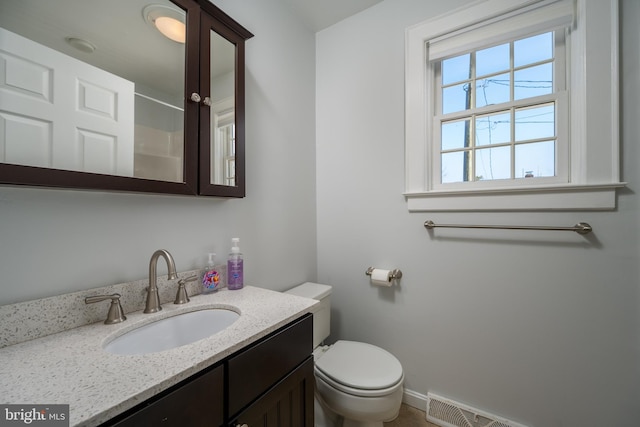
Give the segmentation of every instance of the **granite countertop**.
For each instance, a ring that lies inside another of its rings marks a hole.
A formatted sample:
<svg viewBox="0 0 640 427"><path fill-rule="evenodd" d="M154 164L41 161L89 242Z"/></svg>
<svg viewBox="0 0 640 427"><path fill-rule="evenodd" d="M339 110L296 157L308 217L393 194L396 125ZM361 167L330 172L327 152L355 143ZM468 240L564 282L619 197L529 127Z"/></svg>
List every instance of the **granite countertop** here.
<svg viewBox="0 0 640 427"><path fill-rule="evenodd" d="M70 404L70 426L95 426L104 422L265 336L307 312L319 302L309 299L250 286L238 290L223 289L213 294L192 296L190 302L183 305L163 304L163 311L146 315L140 311L128 314L125 322L116 325L92 324L6 347L0 349L0 395L4 403L25 404ZM206 308L229 308L241 313L240 318L224 330L197 342L157 353L125 356L107 353L102 347L106 343L128 331L157 320L181 313Z"/></svg>

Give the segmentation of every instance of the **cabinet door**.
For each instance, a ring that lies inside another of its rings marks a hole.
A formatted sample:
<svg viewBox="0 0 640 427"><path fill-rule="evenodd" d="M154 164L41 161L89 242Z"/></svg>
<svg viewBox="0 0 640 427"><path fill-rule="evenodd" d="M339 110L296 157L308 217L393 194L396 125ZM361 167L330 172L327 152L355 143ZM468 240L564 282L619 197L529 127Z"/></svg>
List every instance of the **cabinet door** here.
<svg viewBox="0 0 640 427"><path fill-rule="evenodd" d="M236 419L231 423L230 427L246 426L251 427L314 427L314 378L313 371L314 363L312 355L305 362L278 383L250 406L238 415Z"/></svg>
<svg viewBox="0 0 640 427"><path fill-rule="evenodd" d="M308 358L312 354L313 319L311 314L307 314L261 341L231 357L228 362L229 386L228 390L229 402L229 416L233 417L286 376Z"/></svg>
<svg viewBox="0 0 640 427"><path fill-rule="evenodd" d="M199 194L235 197L245 197L245 192L244 71L244 42L253 35L240 26L233 27L221 21L219 17L207 13L204 5L200 25L200 94L208 102L200 104L199 139Z"/></svg>
<svg viewBox="0 0 640 427"><path fill-rule="evenodd" d="M169 427L213 427L222 426L224 422L224 366L220 366L179 386L163 396L147 404L120 421L115 423L107 423L102 426L123 427L152 427L156 426Z"/></svg>

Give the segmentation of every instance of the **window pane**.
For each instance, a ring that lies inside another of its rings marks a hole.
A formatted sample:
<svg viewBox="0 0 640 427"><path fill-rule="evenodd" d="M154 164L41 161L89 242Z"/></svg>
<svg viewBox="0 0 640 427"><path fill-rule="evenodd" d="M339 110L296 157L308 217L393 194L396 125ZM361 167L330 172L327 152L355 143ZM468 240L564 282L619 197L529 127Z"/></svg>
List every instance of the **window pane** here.
<svg viewBox="0 0 640 427"><path fill-rule="evenodd" d="M442 110L443 114L465 110L469 108L470 102L469 83L458 85L442 89Z"/></svg>
<svg viewBox="0 0 640 427"><path fill-rule="evenodd" d="M510 60L509 43L482 50L477 51L476 56L476 75L477 77L495 73L510 69Z"/></svg>
<svg viewBox="0 0 640 427"><path fill-rule="evenodd" d="M446 183L461 182L468 181L470 160L470 154L467 150L463 152L446 153L441 155L441 182Z"/></svg>
<svg viewBox="0 0 640 427"><path fill-rule="evenodd" d="M552 93L553 87L553 67L552 63L545 64L520 70L514 72L514 99L517 100Z"/></svg>
<svg viewBox="0 0 640 427"><path fill-rule="evenodd" d="M515 141L521 141L535 139L546 138L555 136L555 108L554 104L547 104L540 106L517 109L515 113Z"/></svg>
<svg viewBox="0 0 640 427"><path fill-rule="evenodd" d="M493 105L510 101L510 80L509 73L504 74L485 79L479 79L476 83L476 106L477 108L489 105Z"/></svg>
<svg viewBox="0 0 640 427"><path fill-rule="evenodd" d="M446 85L460 81L468 80L470 77L470 54L465 54L453 58L447 59L442 61L442 84Z"/></svg>
<svg viewBox="0 0 640 427"><path fill-rule="evenodd" d="M511 148L507 146L505 147L501 147L480 149L476 150L475 174L476 174L475 180L488 180L507 179L511 178L511 158L510 154Z"/></svg>
<svg viewBox="0 0 640 427"><path fill-rule="evenodd" d="M554 141L547 141L542 142L517 145L515 151L515 169L517 178L540 177L550 177L555 176L555 145Z"/></svg>
<svg viewBox="0 0 640 427"><path fill-rule="evenodd" d="M504 143L511 141L511 126L510 113L506 112L504 113L476 117L475 134L476 146Z"/></svg>
<svg viewBox="0 0 640 427"><path fill-rule="evenodd" d="M553 58L553 32L549 32L541 35L531 37L514 42L514 66L517 67L546 60Z"/></svg>
<svg viewBox="0 0 640 427"><path fill-rule="evenodd" d="M464 148L469 146L470 120L462 120L464 121L449 122L443 123L441 127L441 151Z"/></svg>

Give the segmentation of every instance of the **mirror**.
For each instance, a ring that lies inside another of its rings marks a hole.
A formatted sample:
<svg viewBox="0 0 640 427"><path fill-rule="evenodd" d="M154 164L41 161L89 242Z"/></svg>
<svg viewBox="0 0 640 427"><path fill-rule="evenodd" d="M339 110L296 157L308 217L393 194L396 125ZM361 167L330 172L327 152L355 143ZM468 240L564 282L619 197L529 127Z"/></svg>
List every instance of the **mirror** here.
<svg viewBox="0 0 640 427"><path fill-rule="evenodd" d="M211 88L211 96L212 100L210 121L211 125L210 143L211 141L210 178L210 184L236 186L235 157L235 89L235 46L224 38L214 31L210 31Z"/></svg>
<svg viewBox="0 0 640 427"><path fill-rule="evenodd" d="M242 28L232 28L224 25L212 15L203 15L201 22L201 50L200 61L202 78L200 87L203 93L211 94L211 109L201 109L200 122L200 136L207 135L208 143L201 142L199 155L200 169L199 192L206 195L214 194L238 197L245 197L244 166L244 41L253 35Z"/></svg>
<svg viewBox="0 0 640 427"><path fill-rule="evenodd" d="M208 1L170 0L22 0L0 3L0 159L0 183L193 194L235 195L221 187L237 187L239 183L237 149L238 112L236 106L238 80L239 47L250 34ZM216 22L207 27L208 41L196 31L200 23L200 13ZM166 36L159 30L169 17L179 28ZM191 91L207 95L202 102L192 100ZM241 28L248 36L237 39L233 26ZM197 66L200 55L207 58L208 67ZM197 159L208 150L206 162ZM207 185L203 185L203 174L209 177ZM200 141L198 133L198 120L211 123L200 123ZM205 135L202 126L210 128Z"/></svg>

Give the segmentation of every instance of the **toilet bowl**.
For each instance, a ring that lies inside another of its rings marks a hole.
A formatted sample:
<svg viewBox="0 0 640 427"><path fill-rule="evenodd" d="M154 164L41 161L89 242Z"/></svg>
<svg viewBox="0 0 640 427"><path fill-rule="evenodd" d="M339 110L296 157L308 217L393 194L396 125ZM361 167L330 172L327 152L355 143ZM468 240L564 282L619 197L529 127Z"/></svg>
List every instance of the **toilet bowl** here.
<svg viewBox="0 0 640 427"><path fill-rule="evenodd" d="M314 372L316 381L315 398L315 427L382 427L384 422L391 421L397 417L402 400L404 375L401 364L392 354L381 348L370 344L354 341L340 340L330 346L321 346L320 343L329 335L331 286L307 282L288 291L287 293L319 300L321 302L314 312Z"/></svg>

